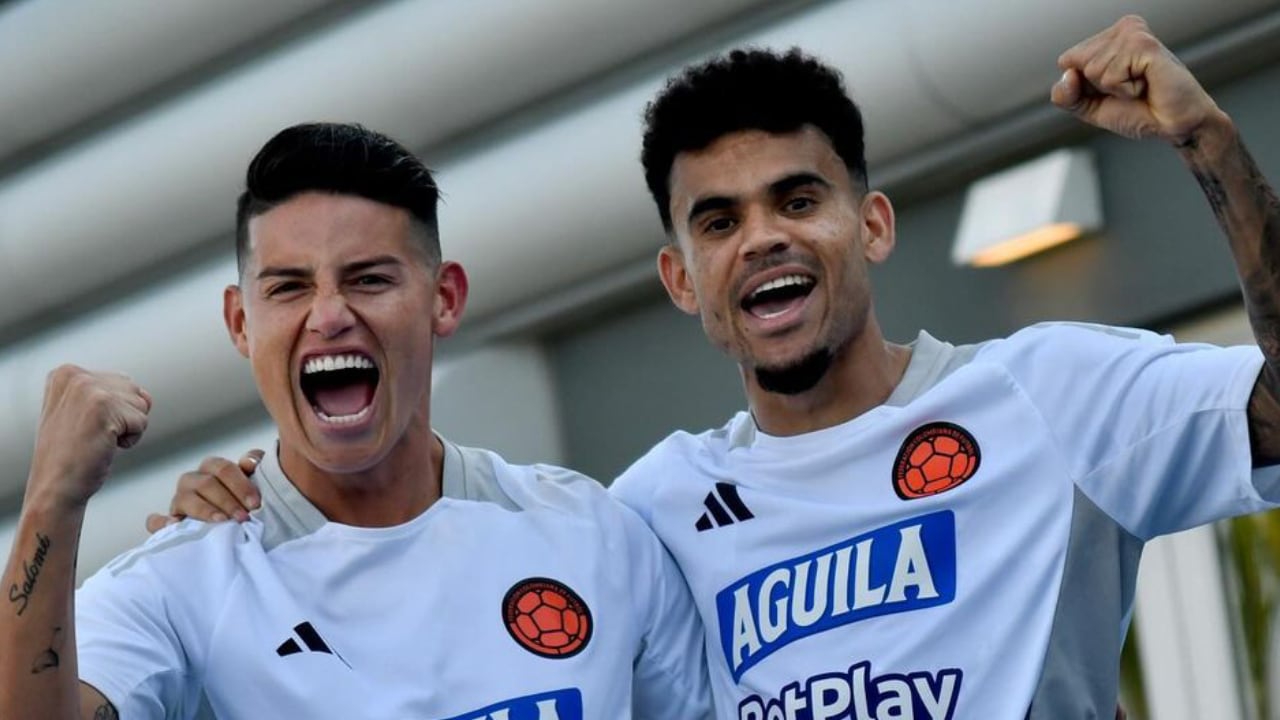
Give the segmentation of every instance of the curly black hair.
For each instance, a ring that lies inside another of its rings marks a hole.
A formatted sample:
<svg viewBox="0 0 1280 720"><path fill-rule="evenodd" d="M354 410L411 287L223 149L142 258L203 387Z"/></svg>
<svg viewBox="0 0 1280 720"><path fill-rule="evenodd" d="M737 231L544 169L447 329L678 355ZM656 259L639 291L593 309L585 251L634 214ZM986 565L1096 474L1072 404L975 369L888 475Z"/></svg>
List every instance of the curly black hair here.
<svg viewBox="0 0 1280 720"><path fill-rule="evenodd" d="M286 128L271 138L251 161L246 174L246 186L237 203L236 232L237 269L243 273L249 250L248 221L304 192L315 191L357 196L406 210L424 229L422 240L429 262L438 263L441 256L438 234L437 209L439 191L431 172L415 155L391 138L357 124L335 123L306 123Z"/></svg>
<svg viewBox="0 0 1280 720"><path fill-rule="evenodd" d="M646 107L642 159L646 180L667 232L672 232L669 179L672 166L678 153L703 149L724 135L743 130L758 130L780 134L796 131L809 124L824 132L859 188L866 189L867 179L861 112L846 92L840 72L795 48L783 53L760 49L740 49L687 69L669 80L657 97Z"/></svg>

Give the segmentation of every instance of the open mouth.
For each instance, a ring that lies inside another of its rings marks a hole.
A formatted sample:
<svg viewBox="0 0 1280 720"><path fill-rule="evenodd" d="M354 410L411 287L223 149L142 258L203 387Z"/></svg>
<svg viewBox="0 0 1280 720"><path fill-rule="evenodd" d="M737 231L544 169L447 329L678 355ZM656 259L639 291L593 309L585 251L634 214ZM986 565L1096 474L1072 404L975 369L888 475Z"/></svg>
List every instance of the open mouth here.
<svg viewBox="0 0 1280 720"><path fill-rule="evenodd" d="M326 423L340 425L350 425L364 419L369 413L380 378L380 373L371 358L360 353L345 353L333 355L312 356L304 363L300 380L301 389L317 416Z"/></svg>
<svg viewBox="0 0 1280 720"><path fill-rule="evenodd" d="M763 283L745 296L740 304L743 309L755 317L765 320L780 316L792 309L798 307L812 291L816 283L814 277L803 274L792 274L772 279Z"/></svg>

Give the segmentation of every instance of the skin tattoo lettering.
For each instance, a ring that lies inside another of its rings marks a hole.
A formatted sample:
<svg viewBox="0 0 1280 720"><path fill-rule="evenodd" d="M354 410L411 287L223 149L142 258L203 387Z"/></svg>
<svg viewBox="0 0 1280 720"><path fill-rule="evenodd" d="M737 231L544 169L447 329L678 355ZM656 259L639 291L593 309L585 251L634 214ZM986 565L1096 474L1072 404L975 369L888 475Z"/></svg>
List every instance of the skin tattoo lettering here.
<svg viewBox="0 0 1280 720"><path fill-rule="evenodd" d="M27 607L31 595L35 588L38 577L45 563L50 545L49 537L36 532L37 548L33 559L29 562L23 562L23 581L21 587L16 583L11 586L9 592L10 601L19 605L16 615L21 616Z"/></svg>

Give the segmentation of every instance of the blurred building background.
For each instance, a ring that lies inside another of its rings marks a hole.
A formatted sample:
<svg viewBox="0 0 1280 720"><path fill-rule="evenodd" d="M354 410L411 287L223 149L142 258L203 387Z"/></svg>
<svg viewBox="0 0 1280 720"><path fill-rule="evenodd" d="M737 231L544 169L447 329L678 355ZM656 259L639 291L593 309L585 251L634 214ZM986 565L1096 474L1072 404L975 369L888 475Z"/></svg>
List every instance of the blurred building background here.
<svg viewBox="0 0 1280 720"><path fill-rule="evenodd" d="M838 0L641 0L271 0L118 0L102 3L0 1L0 503L0 549L10 547L47 371L63 362L128 372L153 393L156 405L145 443L121 457L114 478L90 507L79 566L82 576L142 538L145 513L166 508L176 477L206 457L270 444L272 431L244 363L226 339L220 315L221 288L234 281L233 206L248 159L277 129L304 120L355 120L402 140L435 167L445 196L440 223L445 254L467 266L473 285L465 331L445 344L436 377L434 420L456 442L493 447L514 460L563 463L606 480L671 429L714 427L743 405L736 368L704 342L699 325L670 307L658 285L653 258L663 238L638 165L640 116L646 101L679 66L737 44L800 46L840 67L866 115L872 184L889 192L899 212L899 242L894 258L875 275L882 324L891 339L911 340L920 326L956 343L985 339L1042 319L1078 319L1149 327L1219 343L1251 342L1228 252L1192 177L1169 148L1092 133L1047 105L1057 53L1128 12L1140 12L1201 78L1238 123L1263 169L1280 183L1280 0ZM1160 718L1280 718L1279 519L1260 516L1159 541L1148 548L1124 677L1130 716ZM1105 222L1099 234L1014 264L982 270L954 265L949 257L968 185L991 173L1060 147L1090 148L1096 158Z"/></svg>

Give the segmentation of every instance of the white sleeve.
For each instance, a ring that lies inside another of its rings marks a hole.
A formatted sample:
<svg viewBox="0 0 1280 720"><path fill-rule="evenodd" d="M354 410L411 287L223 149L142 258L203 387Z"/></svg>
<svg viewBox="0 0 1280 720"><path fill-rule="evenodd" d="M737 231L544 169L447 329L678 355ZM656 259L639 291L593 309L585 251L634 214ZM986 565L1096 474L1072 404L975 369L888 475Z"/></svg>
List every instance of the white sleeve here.
<svg viewBox="0 0 1280 720"><path fill-rule="evenodd" d="M1043 417L1077 485L1095 503L1135 536L1145 539L1224 518L1267 509L1280 500L1280 468L1253 470L1246 408L1263 360L1257 347L1222 348L1201 344L1177 344L1170 338L1145 331L1079 324L1055 324L1032 327L992 346L992 350Z"/></svg>
<svg viewBox="0 0 1280 720"><path fill-rule="evenodd" d="M637 720L708 720L711 716L711 695L704 649L704 635L701 622L687 585L675 562L650 529L629 509L619 508L624 514L632 550L630 561L637 577L650 577L649 587L637 588L635 612L640 619L641 637L640 650L634 664L633 716Z"/></svg>
<svg viewBox="0 0 1280 720"><path fill-rule="evenodd" d="M147 554L177 530L171 528L156 534L143 546L117 558L85 582L75 595L75 615L79 679L97 689L113 704L122 720L185 718L191 716L198 691L174 621L173 609L167 604Z"/></svg>
<svg viewBox="0 0 1280 720"><path fill-rule="evenodd" d="M639 516L646 525L653 527L652 515L652 496L655 484L652 477L648 477L642 467L647 464L648 455L637 461L610 484L608 491L611 495Z"/></svg>

